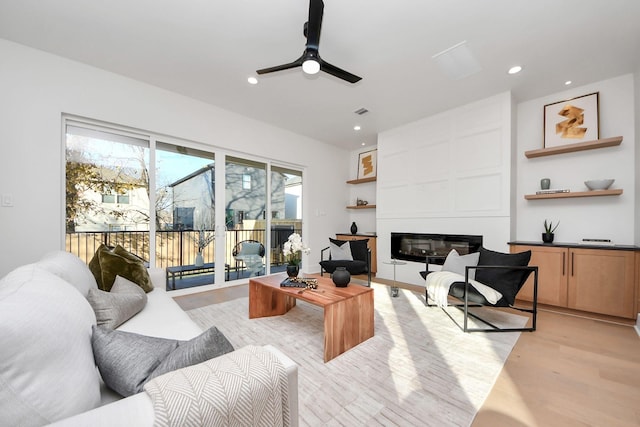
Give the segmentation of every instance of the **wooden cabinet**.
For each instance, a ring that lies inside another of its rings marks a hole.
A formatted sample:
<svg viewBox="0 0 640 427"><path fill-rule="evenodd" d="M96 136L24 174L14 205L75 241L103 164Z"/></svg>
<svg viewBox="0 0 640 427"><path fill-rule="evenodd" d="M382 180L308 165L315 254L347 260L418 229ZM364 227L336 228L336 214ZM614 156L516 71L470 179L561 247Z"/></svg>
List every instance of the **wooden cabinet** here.
<svg viewBox="0 0 640 427"><path fill-rule="evenodd" d="M640 255L637 250L597 249L551 245L533 245L513 244L510 252L532 251L530 265L537 265L539 269L538 290L538 299L539 303L625 318L635 318L637 312L636 305L637 280L636 273L636 266L640 259ZM517 299L531 301L533 297L533 281L531 277L518 294Z"/></svg>
<svg viewBox="0 0 640 427"><path fill-rule="evenodd" d="M359 234L354 235L350 234L336 234L336 239L341 240L361 240L368 239L367 243L368 247L371 251L371 272L375 274L377 271L377 253L376 249L377 243L377 237L375 236Z"/></svg>

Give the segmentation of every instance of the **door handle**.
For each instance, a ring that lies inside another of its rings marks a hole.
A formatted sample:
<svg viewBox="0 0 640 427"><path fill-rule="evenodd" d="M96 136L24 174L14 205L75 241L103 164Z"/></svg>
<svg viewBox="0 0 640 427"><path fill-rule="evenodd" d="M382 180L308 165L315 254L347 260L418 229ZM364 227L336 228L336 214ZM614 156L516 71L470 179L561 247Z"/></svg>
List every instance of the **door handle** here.
<svg viewBox="0 0 640 427"><path fill-rule="evenodd" d="M566 273L566 256L566 252L563 252L562 257L563 258L562 265L562 275L564 276Z"/></svg>
<svg viewBox="0 0 640 427"><path fill-rule="evenodd" d="M571 276L574 276L574 254L572 251L571 258Z"/></svg>

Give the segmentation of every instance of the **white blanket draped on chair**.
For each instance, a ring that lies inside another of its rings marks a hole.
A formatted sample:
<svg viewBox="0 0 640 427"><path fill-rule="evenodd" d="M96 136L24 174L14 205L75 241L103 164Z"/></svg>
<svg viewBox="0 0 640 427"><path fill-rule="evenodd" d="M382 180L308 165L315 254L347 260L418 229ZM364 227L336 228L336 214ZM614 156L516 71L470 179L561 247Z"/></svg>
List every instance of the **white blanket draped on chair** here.
<svg viewBox="0 0 640 427"><path fill-rule="evenodd" d="M465 277L457 273L446 271L439 271L428 274L426 278L426 285L428 297L440 307L446 307L448 304L448 296L451 285L456 282L465 282ZM469 280L469 284L479 292L489 303L494 304L502 298L502 294L494 289L479 282L474 280Z"/></svg>

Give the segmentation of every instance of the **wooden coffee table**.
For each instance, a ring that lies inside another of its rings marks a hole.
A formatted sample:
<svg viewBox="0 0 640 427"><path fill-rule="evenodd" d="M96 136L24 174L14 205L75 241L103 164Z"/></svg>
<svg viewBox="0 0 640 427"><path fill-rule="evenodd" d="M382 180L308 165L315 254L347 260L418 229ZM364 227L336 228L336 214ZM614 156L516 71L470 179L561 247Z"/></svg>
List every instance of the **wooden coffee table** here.
<svg viewBox="0 0 640 427"><path fill-rule="evenodd" d="M316 275L305 275L305 277L313 277L318 279L318 288L314 290L306 290L300 292L303 288L280 287L280 283L286 278L286 273L249 279L249 318L254 318L283 315L296 305L298 299L323 308L324 312L324 363L374 336L374 294L372 288L354 284L350 284L344 288L337 288L330 279Z"/></svg>

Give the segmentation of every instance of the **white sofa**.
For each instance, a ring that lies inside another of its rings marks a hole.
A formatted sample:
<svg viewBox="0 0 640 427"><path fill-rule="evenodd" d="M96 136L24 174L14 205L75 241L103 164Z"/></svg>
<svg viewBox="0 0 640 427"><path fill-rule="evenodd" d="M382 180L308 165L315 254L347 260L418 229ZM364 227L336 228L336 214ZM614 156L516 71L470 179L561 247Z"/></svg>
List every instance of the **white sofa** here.
<svg viewBox="0 0 640 427"><path fill-rule="evenodd" d="M96 282L87 266L73 255L59 250L47 255L36 263L19 267L0 280L0 425L38 426L53 423L60 426L153 426L154 410L149 396L144 392L125 398L107 388L102 382L94 361L91 343L92 325L96 324L95 314L86 298L90 288L96 288ZM150 269L150 275L155 289L147 294L147 304L141 312L120 326L118 330L158 337L187 340L199 335L202 331L165 291L165 275L162 269ZM287 371L289 412L292 426L298 426L297 364L271 345L265 347L276 355Z"/></svg>

